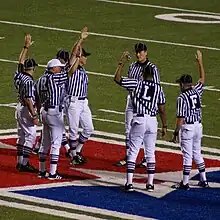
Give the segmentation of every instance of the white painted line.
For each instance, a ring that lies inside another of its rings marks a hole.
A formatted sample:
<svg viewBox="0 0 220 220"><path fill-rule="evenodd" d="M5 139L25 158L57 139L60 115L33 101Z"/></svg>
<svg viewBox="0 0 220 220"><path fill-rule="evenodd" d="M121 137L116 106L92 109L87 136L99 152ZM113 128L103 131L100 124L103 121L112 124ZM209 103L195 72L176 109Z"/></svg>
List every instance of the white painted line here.
<svg viewBox="0 0 220 220"><path fill-rule="evenodd" d="M105 138L90 137L90 140L92 140L106 143L122 145L124 146L125 135L118 134L100 131L95 130L93 135L97 135L105 137ZM1 143L1 139L13 138L17 138L17 135L10 135L11 131L16 132L16 129L7 129L5 130L0 130L0 134L2 133L6 134L8 131L9 130L9 135L3 135L5 136L0 135L0 144L2 144L1 148L2 147L3 149L5 145L6 147L4 148L8 148L8 145L6 145L3 143ZM173 143L169 141L165 140L157 140L156 144L162 145L170 147L172 146L176 147L180 147L179 143ZM203 150L212 153L220 153L220 149L215 148L203 147L202 148ZM160 151L166 151L171 149L160 148ZM220 137L212 136L211 137L211 138L216 139L220 139ZM114 140L110 139L112 138L116 138L123 141ZM208 137L210 138L210 136L206 135L202 135ZM11 147L11 149L16 149L15 147ZM41 133L37 133L38 136ZM174 131L169 129L168 129L170 131ZM174 151L173 149L170 151ZM215 158L218 156L214 156ZM209 156L211 156L210 154ZM38 128L39 130L39 127Z"/></svg>
<svg viewBox="0 0 220 220"><path fill-rule="evenodd" d="M88 74L98 76L109 77L113 79L114 75L101 73L97 72L86 71ZM220 92L220 89L212 88L215 86L205 86L204 89L208 91L211 91ZM179 85L175 83L166 82L162 82L161 80L161 84L163 85L172 86L178 87ZM0 62L16 63L18 63L18 61L16 61L5 59L0 59ZM47 65L38 64L39 67L41 67L45 68L46 66Z"/></svg>
<svg viewBox="0 0 220 220"><path fill-rule="evenodd" d="M6 38L4 37L0 37L0 40Z"/></svg>
<svg viewBox="0 0 220 220"><path fill-rule="evenodd" d="M176 8L163 6L157 5L144 4L138 3L126 2L120 1L104 0L98 0L96 1L103 2L117 4L125 5L136 6L146 7L153 8L163 9L170 10L185 12L193 12L206 14L219 15L220 15L220 13L211 12L203 11L194 10L186 9Z"/></svg>
<svg viewBox="0 0 220 220"><path fill-rule="evenodd" d="M99 111L110 113L123 115L125 114L124 112L120 112L113 110L103 109L99 109ZM105 122L115 123L120 124L124 124L124 122L111 120L106 119L94 118L94 120L99 120ZM219 139L220 141L220 137L219 136L207 135L204 134L203 137L215 139ZM175 130L169 129L168 130L168 131L172 132ZM159 129L161 129L160 127Z"/></svg>
<svg viewBox="0 0 220 220"><path fill-rule="evenodd" d="M93 117L93 120L99 121L112 123L117 124L124 124L124 122L112 120L106 119L104 119Z"/></svg>
<svg viewBox="0 0 220 220"><path fill-rule="evenodd" d="M98 109L98 111L109 113L111 113L121 115L125 115L125 113L124 112L114 111L116 110L102 109Z"/></svg>
<svg viewBox="0 0 220 220"><path fill-rule="evenodd" d="M185 47L205 49L209 50L220 51L220 48L208 47L210 46L195 45L180 43L170 42L166 41L152 40L150 39L136 38L124 36L115 35L105 34L99 33L89 32L90 35L104 37L120 39L138 41L149 42L153 43L169 45L180 46ZM80 33L80 31L66 29L51 27L38 25L36 24L30 24L17 22L0 20L0 23L5 24L9 24L18 26L22 26L36 28L48 30L59 31L63 32L76 33Z"/></svg>
<svg viewBox="0 0 220 220"><path fill-rule="evenodd" d="M88 207L90 206L77 205L64 202L60 202L58 201L41 198L39 198L31 196L20 195L15 193L9 192L1 192L0 195L14 198L42 204L47 204L64 208L73 209L89 212L99 214L107 215L117 217L119 218L133 220L133 219L138 220L145 220L150 218L146 218L139 216L132 215L130 214L122 213L114 211L107 210L98 208ZM80 219L82 218L77 218Z"/></svg>
<svg viewBox="0 0 220 220"><path fill-rule="evenodd" d="M91 220L100 220L104 218L98 218L81 214L70 213L70 212L65 211L61 211L54 209L47 208L36 206L23 204L14 202L10 202L2 200L0 200L0 204L3 206L25 210L31 211L39 213L41 213L49 215L63 217L73 219Z"/></svg>

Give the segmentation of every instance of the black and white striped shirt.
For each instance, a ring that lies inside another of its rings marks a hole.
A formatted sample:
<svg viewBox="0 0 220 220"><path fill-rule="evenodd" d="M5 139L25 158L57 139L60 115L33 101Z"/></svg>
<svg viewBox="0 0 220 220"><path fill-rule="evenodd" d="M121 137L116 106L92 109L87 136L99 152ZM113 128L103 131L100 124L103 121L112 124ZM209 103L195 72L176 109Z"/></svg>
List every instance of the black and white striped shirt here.
<svg viewBox="0 0 220 220"><path fill-rule="evenodd" d="M133 108L133 112L139 114L146 114L152 116L156 116L158 109L158 105L162 105L165 104L165 95L161 86L153 81L152 80L142 81L136 79L122 78L120 85L125 88L131 91L131 97Z"/></svg>
<svg viewBox="0 0 220 220"><path fill-rule="evenodd" d="M46 100L49 100L48 92L47 91L48 89L46 85L47 85L47 83L48 77L44 77L48 72L47 68L44 73L35 83L35 92L36 94L39 98L42 106L44 106L44 103L48 101ZM68 75L68 72L70 67L68 63L67 63L65 67L62 69L62 73L65 75ZM65 84L65 90L62 91L63 96L61 97L66 96L68 85L68 79Z"/></svg>
<svg viewBox="0 0 220 220"><path fill-rule="evenodd" d="M79 66L78 68L72 75L69 79L69 81L67 93L68 96L74 96L78 97L83 98L87 97L88 89L88 77L86 72L84 68Z"/></svg>
<svg viewBox="0 0 220 220"><path fill-rule="evenodd" d="M34 86L35 88L35 96L39 97L39 100L42 106L44 105L44 104L48 99L48 95L47 91L46 82L47 79L47 78L43 76L45 75L42 76L36 81Z"/></svg>
<svg viewBox="0 0 220 220"><path fill-rule="evenodd" d="M202 83L198 82L195 86L183 92L178 96L177 100L176 109L176 113L177 117L184 118L184 123L188 124L192 124L195 122L201 122L202 116L201 104L202 102L202 96L204 88Z"/></svg>
<svg viewBox="0 0 220 220"><path fill-rule="evenodd" d="M65 91L65 87L68 80L68 76L66 72L56 73L55 74L50 72L51 71L46 71L44 75L41 77L38 85L39 85L38 89L39 97L43 99L44 105L48 107L58 106L62 106L64 101Z"/></svg>
<svg viewBox="0 0 220 220"><path fill-rule="evenodd" d="M127 77L133 79L141 80L143 79L142 74L143 76L143 71L145 66L150 65L152 67L154 75L153 73L153 81L156 83L160 84L160 76L156 66L147 59L144 63L141 63L137 61L132 63L129 67L129 68L128 72Z"/></svg>
<svg viewBox="0 0 220 220"><path fill-rule="evenodd" d="M25 106L24 98L30 98L32 99L32 103L35 104L34 87L33 77L30 75L24 72L20 72L16 71L14 75L14 85L17 91L18 95L18 102L22 103L20 104L24 106Z"/></svg>

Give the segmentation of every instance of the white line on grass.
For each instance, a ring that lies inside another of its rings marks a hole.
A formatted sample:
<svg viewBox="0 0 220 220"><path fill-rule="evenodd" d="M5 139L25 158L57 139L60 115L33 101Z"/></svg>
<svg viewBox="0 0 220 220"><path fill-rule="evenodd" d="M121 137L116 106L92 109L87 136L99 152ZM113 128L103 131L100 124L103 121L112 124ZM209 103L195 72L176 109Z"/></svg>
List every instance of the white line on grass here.
<svg viewBox="0 0 220 220"><path fill-rule="evenodd" d="M94 133L94 135L103 136L104 138L91 137L90 140L99 141L101 141L105 143L110 143L115 144L124 145L125 135L118 134L95 130ZM4 130L0 130L0 137L0 144L5 145L4 143L1 143L1 139L13 138L17 138L17 135L11 135L11 133L13 133L17 131L17 129L8 129ZM157 140L157 144L166 146L171 147L169 146L179 147L181 146L177 143L173 143L168 141L162 140ZM220 153L220 150L215 148L203 147L203 150L208 152L215 153ZM112 140L112 138L116 138L117 139L122 140L122 142L116 140ZM37 130L38 131L42 129L42 127L38 127ZM216 138L216 136L208 136L211 138ZM113 121L109 120L107 122L113 123ZM38 135L41 133L37 132L37 136ZM94 120L100 120L95 118ZM102 119L103 122L106 119ZM120 122L120 124L123 124L123 122ZM207 137L207 135L204 135L204 137ZM217 137L217 139L220 139L220 137ZM167 150L163 150L161 151L165 151ZM65 128L68 129L68 127ZM3 135L1 135L1 134L5 134ZM169 130L172 131L174 130ZM14 147L13 149L15 149ZM81 129L80 130L81 132Z"/></svg>
<svg viewBox="0 0 220 220"><path fill-rule="evenodd" d="M166 41L152 40L150 39L136 38L124 36L115 35L105 34L99 33L89 32L90 35L104 37L120 39L138 41L149 42L153 43L169 45L186 47L195 48L205 49L209 50L220 51L220 48L208 47L210 46L195 45L180 43L170 42ZM67 29L57 28L53 27L43 26L35 24L30 24L17 22L0 20L0 23L5 24L9 24L18 26L22 26L36 28L48 30L59 31L63 32L76 33L80 33L80 31L73 30Z"/></svg>
<svg viewBox="0 0 220 220"><path fill-rule="evenodd" d="M118 1L106 0L98 0L96 1L103 2L117 4L125 5L136 6L146 7L153 8L163 9L170 10L185 12L193 12L205 14L220 15L220 13L211 12L203 11L194 10L186 9L176 8L163 6L157 5L145 4L129 2Z"/></svg>
<svg viewBox="0 0 220 220"><path fill-rule="evenodd" d="M110 216L118 218L133 220L134 219L139 220L144 219L142 220L149 219L141 216L137 216L130 214L123 213L115 211L108 210L104 209L91 207L87 206L73 204L65 202L61 202L53 200L41 198L38 198L33 196L29 196L21 195L11 192L1 192L0 195L14 198L32 202L37 203L43 204L47 204L64 208L72 209L99 214ZM82 218L78 218L76 219L80 219Z"/></svg>
<svg viewBox="0 0 220 220"><path fill-rule="evenodd" d="M3 206L25 210L31 211L39 213L41 213L49 215L63 217L73 219L91 220L100 220L104 218L99 218L85 215L81 214L77 214L65 211L62 211L54 209L41 207L34 205L29 205L20 203L4 201L5 200L0 200L0 204Z"/></svg>
<svg viewBox="0 0 220 220"><path fill-rule="evenodd" d="M0 37L0 41L2 39L4 39L4 37Z"/></svg>
<svg viewBox="0 0 220 220"><path fill-rule="evenodd" d="M102 109L97 110L99 111L109 113L120 115L124 115L125 114L124 112L114 111L116 110ZM105 122L104 121L106 120L106 122L121 124L124 124L124 122L118 121L103 119L101 119L101 121ZM219 136L207 135L204 134L203 137L214 139L216 139L220 140L220 137ZM169 129L168 130L168 131L172 132L175 130ZM99 118L94 118L94 120L100 120Z"/></svg>
<svg viewBox="0 0 220 220"><path fill-rule="evenodd" d="M114 76L110 74L106 74L97 72L87 71L88 74L98 76L108 77L113 78ZM215 86L205 86L205 88L204 89L208 91L220 92L220 89L212 88ZM179 85L175 83L166 82L162 82L161 80L161 84L164 85L169 86L173 86L178 87ZM5 59L0 59L0 62L16 63L18 63L18 61L16 61ZM46 68L46 65L38 64L39 68L40 67Z"/></svg>

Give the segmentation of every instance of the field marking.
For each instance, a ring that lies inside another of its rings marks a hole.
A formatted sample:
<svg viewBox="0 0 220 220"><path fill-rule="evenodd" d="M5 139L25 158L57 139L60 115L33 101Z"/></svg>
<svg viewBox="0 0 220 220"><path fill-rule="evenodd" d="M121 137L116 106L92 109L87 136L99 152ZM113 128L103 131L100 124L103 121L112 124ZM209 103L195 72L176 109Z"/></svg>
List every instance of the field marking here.
<svg viewBox="0 0 220 220"><path fill-rule="evenodd" d="M0 200L0 205L5 206L12 208L14 208L31 211L34 212L41 213L54 216L63 217L73 219L91 220L100 220L104 218L99 218L85 215L81 214L77 214L65 211L60 211L55 209L47 208L31 205L23 204L15 202L10 202L2 200Z"/></svg>
<svg viewBox="0 0 220 220"><path fill-rule="evenodd" d="M116 35L105 34L92 32L89 32L90 35L104 37L120 39L127 40L139 41L155 43L160 44L170 45L174 46L178 46L187 47L205 49L209 50L220 51L220 48L208 47L210 46L195 45L180 43L171 42L165 41L154 40L148 39L136 38L124 36ZM30 24L17 22L0 20L0 23L5 24L9 24L18 26L22 26L36 28L49 30L65 32L74 33L80 33L80 31L72 30L68 29L58 28L53 27L45 26L34 24Z"/></svg>
<svg viewBox="0 0 220 220"><path fill-rule="evenodd" d="M87 71L86 72L91 75L98 76L109 77L113 79L114 75L101 73L97 72ZM220 89L214 88L214 86L205 86L204 89L208 91L220 92ZM161 81L160 83L163 85L170 86L180 87L179 86L179 84L174 83L166 82ZM4 62L13 63L17 64L18 62L19 61L15 61L6 59L0 59L0 62ZM46 68L46 65L38 64L39 68L40 67Z"/></svg>
<svg viewBox="0 0 220 220"><path fill-rule="evenodd" d="M0 40L6 38L4 37L0 37Z"/></svg>
<svg viewBox="0 0 220 220"><path fill-rule="evenodd" d="M209 15L189 13L172 13L168 14L160 14L155 16L155 18L167 21L176 22L190 23L197 24L219 24L220 22L220 16L213 15ZM208 20L196 19L197 18L210 18L210 20L206 19ZM194 19L192 19L193 16ZM187 18L188 17L189 17L191 18Z"/></svg>
<svg viewBox="0 0 220 220"><path fill-rule="evenodd" d="M125 146L124 139L125 141L125 135L113 133L108 132L100 131L95 130L93 134L95 135L93 136L102 136L105 138L99 137L90 137L90 140L92 140L106 143L122 145ZM0 130L0 142L2 145L6 145L5 144L1 142L1 139L13 138L17 138L17 134L11 134L17 132L17 129L7 129L3 130ZM156 143L157 144L166 146L171 147L179 147L180 149L180 144L178 143L173 143L167 140L157 140ZM202 146L202 150L211 153L220 153L220 149L215 148L203 147ZM170 152L170 150L169 148L162 148L158 147L161 151ZM215 136L203 135L205 137L220 139L220 137ZM37 127L37 135L39 135L41 133L39 132L42 128L42 126L38 126L40 127ZM110 120L106 121L112 123L114 123ZM105 122L105 119L102 119L103 122ZM123 124L123 122L120 122L120 124ZM68 129L68 126L66 126L66 129ZM82 129L79 129L79 131L82 131ZM216 158L218 156L212 156ZM119 140L114 140L114 138L117 139ZM208 157L211 156L213 155L208 155ZM168 129L170 131L174 131L169 129ZM174 151L173 148L171 151ZM97 118L93 119L96 120L96 119Z"/></svg>
<svg viewBox="0 0 220 220"><path fill-rule="evenodd" d="M122 115L126 114L124 112L114 111L116 110L102 109L97 110L99 111L109 113L121 115ZM220 136L207 135L203 134L203 137L214 139L216 139L220 140ZM124 122L119 121L115 121L117 123L121 123L119 124L123 123L124 125ZM168 131L172 132L175 130L169 129L167 129ZM105 122L110 122L110 120L108 120ZM106 119L102 119L102 121L105 121L105 120ZM113 119L111 122L112 123L114 123ZM160 127L159 129L161 129Z"/></svg>
<svg viewBox="0 0 220 220"><path fill-rule="evenodd" d="M220 15L220 13L211 12L203 11L194 10L178 8L169 7L165 6L155 5L147 4L135 3L119 1L105 0L96 0L100 2L101 2L117 4L125 5L136 6L146 7L153 8L164 9L177 11L186 12L193 12L206 14L219 15Z"/></svg>
<svg viewBox="0 0 220 220"><path fill-rule="evenodd" d="M119 218L132 220L134 219L139 220L143 220L148 219L150 218L145 218L141 216L137 216L130 214L123 213L115 211L112 211L104 209L91 207L87 206L72 204L65 202L61 202L53 200L35 197L33 196L28 196L17 194L13 192L6 192L2 191L1 193L0 191L0 195L8 197L13 198L19 199L31 202L43 204L48 205L48 204L51 205L59 207L64 208L79 210L93 213L98 214L100 214L108 216L113 216ZM80 219L82 218L77 218Z"/></svg>

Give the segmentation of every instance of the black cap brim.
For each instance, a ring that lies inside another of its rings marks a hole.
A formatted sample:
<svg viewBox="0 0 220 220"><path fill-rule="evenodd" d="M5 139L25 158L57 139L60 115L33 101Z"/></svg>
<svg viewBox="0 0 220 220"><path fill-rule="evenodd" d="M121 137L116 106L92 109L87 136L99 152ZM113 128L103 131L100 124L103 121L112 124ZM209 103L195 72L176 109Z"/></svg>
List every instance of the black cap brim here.
<svg viewBox="0 0 220 220"><path fill-rule="evenodd" d="M86 52L81 55L86 57L91 55L91 53L88 53Z"/></svg>
<svg viewBox="0 0 220 220"><path fill-rule="evenodd" d="M84 48L82 48L82 56L86 57L91 55L91 53L86 52Z"/></svg>

